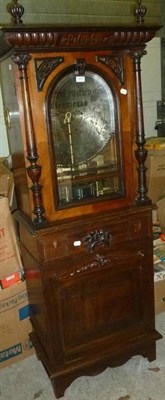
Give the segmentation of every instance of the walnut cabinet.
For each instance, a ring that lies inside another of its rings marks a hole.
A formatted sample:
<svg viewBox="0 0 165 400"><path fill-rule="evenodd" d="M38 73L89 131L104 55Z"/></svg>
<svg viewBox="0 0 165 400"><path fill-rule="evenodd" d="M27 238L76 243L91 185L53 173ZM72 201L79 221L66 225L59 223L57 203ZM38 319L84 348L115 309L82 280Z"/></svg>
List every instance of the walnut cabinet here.
<svg viewBox="0 0 165 400"><path fill-rule="evenodd" d="M62 396L65 390L76 377L100 372L108 366L116 366L126 362L131 356L142 355L150 360L155 358L155 344L160 335L155 331L152 240L152 204L147 195L145 171L145 161L147 154L145 147L140 66L146 43L154 37L157 28L140 25L133 27L64 27L16 25L1 28L1 40L3 52L1 65L2 87L15 184L18 210L15 214L18 222L22 255L28 290L32 328L31 337L37 353L51 379L56 397Z"/></svg>

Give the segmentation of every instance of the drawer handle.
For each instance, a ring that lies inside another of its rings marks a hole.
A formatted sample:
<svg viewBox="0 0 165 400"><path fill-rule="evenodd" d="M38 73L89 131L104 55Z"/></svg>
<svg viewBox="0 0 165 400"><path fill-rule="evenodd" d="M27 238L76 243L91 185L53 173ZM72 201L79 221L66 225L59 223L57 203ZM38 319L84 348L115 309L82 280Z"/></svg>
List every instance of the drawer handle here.
<svg viewBox="0 0 165 400"><path fill-rule="evenodd" d="M89 252L93 252L96 246L97 247L101 246L104 247L109 246L112 240L112 235L109 231L105 231L102 229L98 229L100 230L96 230L89 233L87 235L83 237L82 241L83 243L87 248Z"/></svg>

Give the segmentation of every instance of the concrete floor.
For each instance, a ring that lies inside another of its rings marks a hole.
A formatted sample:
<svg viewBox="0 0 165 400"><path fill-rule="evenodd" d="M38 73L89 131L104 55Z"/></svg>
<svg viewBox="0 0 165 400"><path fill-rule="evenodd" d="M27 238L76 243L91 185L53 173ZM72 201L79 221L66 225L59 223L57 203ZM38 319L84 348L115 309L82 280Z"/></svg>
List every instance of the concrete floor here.
<svg viewBox="0 0 165 400"><path fill-rule="evenodd" d="M165 313L165 312L156 316L156 328L164 337L157 342L157 358L155 362L150 363L141 356L134 357L125 364L116 368L108 368L102 373L93 377L81 377L74 381L66 391L63 400L165 400ZM51 384L40 361L34 355L26 359L1 370L0 383L0 400L55 400Z"/></svg>

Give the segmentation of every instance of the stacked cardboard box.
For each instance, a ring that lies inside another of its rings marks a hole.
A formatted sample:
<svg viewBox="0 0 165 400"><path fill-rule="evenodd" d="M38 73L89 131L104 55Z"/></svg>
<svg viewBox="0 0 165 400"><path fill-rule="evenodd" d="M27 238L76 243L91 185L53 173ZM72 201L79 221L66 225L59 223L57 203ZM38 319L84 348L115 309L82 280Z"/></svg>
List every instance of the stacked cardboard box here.
<svg viewBox="0 0 165 400"><path fill-rule="evenodd" d="M155 301L155 314L165 311L165 234L161 233L159 238L154 240L154 281Z"/></svg>
<svg viewBox="0 0 165 400"><path fill-rule="evenodd" d="M8 365L32 354L34 350L29 339L29 334L31 331L31 326L29 318L29 310L26 286L26 282L23 279L23 272L22 265L16 233L13 217L10 211L10 207L12 203L13 189L12 173L9 171L0 164L0 183L2 183L0 187L0 368Z"/></svg>
<svg viewBox="0 0 165 400"><path fill-rule="evenodd" d="M163 150L149 150L146 162L147 172L146 174L147 178L148 196L152 199L153 203L156 203L160 198L165 197L165 149L161 149Z"/></svg>
<svg viewBox="0 0 165 400"><path fill-rule="evenodd" d="M155 272L154 276L155 304L155 312L158 313L165 311L165 240L164 236L165 230L165 137L152 137L147 139L145 147L147 148L148 152L146 163L147 171L146 176L147 178L148 194L152 201L155 205L156 203L157 209L153 211L153 224L159 227L160 231L160 238L156 241L154 241L154 262Z"/></svg>
<svg viewBox="0 0 165 400"><path fill-rule="evenodd" d="M148 154L146 162L147 171L146 174L147 179L148 195L151 199L153 203L157 204L157 210L153 211L153 223L159 222L163 231L165 231L165 138L149 138L146 143L146 147L148 150Z"/></svg>
<svg viewBox="0 0 165 400"><path fill-rule="evenodd" d="M21 281L19 284L15 284L6 289L1 290L0 295L0 368L5 367L12 363L20 360L33 354L34 350L31 342L29 338L29 333L31 330L31 325L29 319L29 309L27 296L26 283Z"/></svg>
<svg viewBox="0 0 165 400"><path fill-rule="evenodd" d="M160 264L159 266L155 267L154 280L154 284L155 302L155 313L157 314L163 312L165 312L165 262L163 268L162 268Z"/></svg>

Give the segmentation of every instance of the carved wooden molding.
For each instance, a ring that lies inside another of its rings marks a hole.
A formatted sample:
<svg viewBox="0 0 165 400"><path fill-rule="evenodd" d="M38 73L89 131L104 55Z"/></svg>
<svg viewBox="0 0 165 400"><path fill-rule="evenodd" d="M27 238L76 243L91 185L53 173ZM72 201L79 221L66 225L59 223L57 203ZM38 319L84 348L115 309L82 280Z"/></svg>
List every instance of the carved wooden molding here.
<svg viewBox="0 0 165 400"><path fill-rule="evenodd" d="M101 257L101 256L97 254L95 259L88 264L79 268L78 268L74 271L66 274L58 275L57 274L54 276L56 280L64 280L70 278L74 276L77 276L84 273L88 273L92 271L97 270L104 267L109 265L112 261L110 258L106 259L105 257ZM117 258L116 256L116 260L117 262ZM115 257L114 258L115 260ZM119 262L119 259L118 260Z"/></svg>
<svg viewBox="0 0 165 400"><path fill-rule="evenodd" d="M22 25L17 28L17 26L7 28L3 27L2 30L7 43L14 48L22 50L26 48L29 51L38 51L48 49L51 51L59 50L78 49L95 49L97 50L104 47L104 49L115 48L128 48L132 46L136 47L137 44L143 45L152 39L159 27L143 27L139 26L135 27L104 28L106 27L98 28L91 28L88 31L85 27L77 29L69 27L66 32L65 28L51 28L43 29L36 26L31 28L30 29Z"/></svg>
<svg viewBox="0 0 165 400"><path fill-rule="evenodd" d="M138 250L138 251L131 254L126 254L112 255L108 254L108 258L105 257L98 254L97 253L94 260L93 260L88 264L75 269L69 272L63 272L60 270L54 274L50 278L51 281L52 279L57 282L67 280L71 278L79 276L79 275L94 272L102 268L109 268L109 265L112 264L112 266L125 262L129 261L131 256L135 259L139 259L139 264L144 257L144 254L142 250Z"/></svg>

